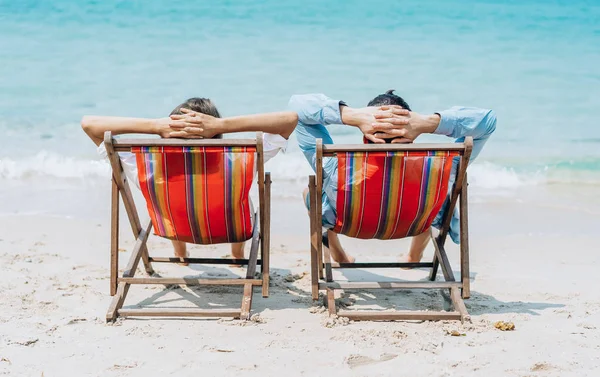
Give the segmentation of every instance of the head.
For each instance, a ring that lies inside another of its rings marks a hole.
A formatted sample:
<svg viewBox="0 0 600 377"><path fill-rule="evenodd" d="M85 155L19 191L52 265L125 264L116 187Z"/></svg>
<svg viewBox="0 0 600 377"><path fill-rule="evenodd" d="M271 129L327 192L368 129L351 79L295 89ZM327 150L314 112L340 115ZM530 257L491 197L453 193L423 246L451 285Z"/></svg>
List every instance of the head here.
<svg viewBox="0 0 600 377"><path fill-rule="evenodd" d="M182 114L181 109L185 108L196 112L201 113L212 116L217 118L221 117L219 112L215 105L210 99L206 98L193 97L187 100L181 104L171 111L170 115L178 115ZM222 138L222 134L218 134L212 138Z"/></svg>
<svg viewBox="0 0 600 377"><path fill-rule="evenodd" d="M377 96L369 102L367 106L372 107L370 106L375 106L396 105L408 110L411 111L411 109L404 99L393 92L396 91L392 89L387 91L383 94Z"/></svg>
<svg viewBox="0 0 600 377"><path fill-rule="evenodd" d="M403 98L395 94L394 93L394 89L387 91L383 94L378 95L369 102L367 106L372 107L376 107L388 105L396 105L408 110L411 111L411 108ZM393 139L386 139L386 143L391 143ZM373 143L366 139L363 139L365 143Z"/></svg>

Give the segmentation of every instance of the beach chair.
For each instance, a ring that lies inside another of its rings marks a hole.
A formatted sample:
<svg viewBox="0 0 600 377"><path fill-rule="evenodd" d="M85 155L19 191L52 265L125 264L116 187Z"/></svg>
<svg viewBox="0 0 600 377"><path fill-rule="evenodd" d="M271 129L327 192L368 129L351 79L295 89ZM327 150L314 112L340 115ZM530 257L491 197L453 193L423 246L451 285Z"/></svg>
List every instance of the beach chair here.
<svg viewBox="0 0 600 377"><path fill-rule="evenodd" d="M468 137L463 143L449 144L380 144L358 145L323 145L321 139L317 139L316 175L309 176L311 237L311 287L313 300L317 300L320 289L325 291L329 314L347 317L353 320L445 320L458 319L463 321L469 318L463 299L470 296L467 199L467 178L466 171L472 148L472 138ZM458 159L458 171L447 209L439 233L431 232L435 253L432 263L349 263L333 264L328 250L323 252L321 201L317 199L322 197L323 158L336 158L338 165L338 187L336 209L336 223L333 231L353 238L390 240L413 236L426 231L446 200L453 159ZM455 311L364 311L352 310L336 311L334 290L345 290L368 289L447 289ZM428 281L401 281L371 282L333 281L332 268L401 268L430 268L430 276ZM444 246L448 234L452 212L459 201L460 221L460 253L461 273L457 281L450 265ZM438 266L442 270L444 281L436 281Z"/></svg>
<svg viewBox="0 0 600 377"><path fill-rule="evenodd" d="M229 317L249 319L254 286L261 286L263 298L269 296L270 184L270 173L264 173L262 134L258 133L255 140L213 139L115 139L106 131L104 142L113 173L112 186L111 227L110 293L113 298L107 314L107 321L113 321L119 316L204 317ZM240 309L161 308L122 308L130 286L146 284L173 285L229 285L244 286ZM148 255L147 240L152 228L157 236L198 244L231 243L252 240L248 259L156 257ZM184 278L153 277L152 263L178 263L183 261L192 264L231 264L247 266L245 278ZM138 168L138 177L150 218L148 224L142 225L117 152L134 152ZM129 261L122 276L118 278L119 258L119 196L121 197L136 241ZM254 212L248 196L255 173L256 165L259 194L259 216ZM140 259L150 277L135 277ZM261 266L261 279L255 277L257 265Z"/></svg>

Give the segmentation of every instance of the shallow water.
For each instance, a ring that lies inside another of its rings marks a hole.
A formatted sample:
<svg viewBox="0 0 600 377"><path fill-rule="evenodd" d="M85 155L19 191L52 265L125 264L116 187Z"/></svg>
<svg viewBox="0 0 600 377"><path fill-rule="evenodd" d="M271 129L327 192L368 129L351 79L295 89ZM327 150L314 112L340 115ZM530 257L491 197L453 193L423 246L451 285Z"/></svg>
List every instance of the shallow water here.
<svg viewBox="0 0 600 377"><path fill-rule="evenodd" d="M81 206L31 199L45 190L74 190L84 196L109 177L108 165L99 161L93 146L77 125L83 114L121 115L155 117L166 116L174 106L192 95L213 97L224 116L285 109L290 94L320 92L362 107L372 97L393 87L419 112L433 112L455 105L491 108L498 113L498 129L470 171L473 199L483 201L536 199L545 203L566 202L585 207L584 199L600 204L598 196L581 194L600 190L600 128L596 117L600 102L600 6L597 1L437 1L415 2L304 1L301 5L270 0L174 3L160 0L122 2L74 1L60 0L51 4L34 1L0 2L0 179L0 193L12 202L0 205L0 212L10 212L23 200L54 212L77 214ZM275 196L296 196L310 171L292 140L287 155L268 163L275 180L281 182ZM339 127L333 129L336 141L357 142L361 139L354 131Z"/></svg>

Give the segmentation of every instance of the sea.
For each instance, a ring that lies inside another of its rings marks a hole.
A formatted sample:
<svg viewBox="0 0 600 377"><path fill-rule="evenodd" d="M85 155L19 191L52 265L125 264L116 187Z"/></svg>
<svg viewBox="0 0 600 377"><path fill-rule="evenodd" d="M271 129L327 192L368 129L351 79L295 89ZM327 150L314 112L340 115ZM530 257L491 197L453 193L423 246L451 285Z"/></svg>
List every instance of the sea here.
<svg viewBox="0 0 600 377"><path fill-rule="evenodd" d="M110 170L79 126L83 115L165 117L175 106L191 96L211 97L223 116L285 110L292 94L322 93L356 107L364 107L371 98L393 88L419 113L432 113L457 105L494 109L498 115L497 129L470 170L470 193L473 203L531 203L541 206L561 206L600 217L600 0L440 0L404 1L310 0L298 1L254 0L225 1L109 0L0 0L0 215L29 214L92 218L100 213L106 216ZM273 195L278 198L298 198L311 172L292 136L287 152L267 164L275 182ZM360 135L351 127L337 126L331 128L335 142L360 143ZM427 141L448 141L443 137L423 137Z"/></svg>

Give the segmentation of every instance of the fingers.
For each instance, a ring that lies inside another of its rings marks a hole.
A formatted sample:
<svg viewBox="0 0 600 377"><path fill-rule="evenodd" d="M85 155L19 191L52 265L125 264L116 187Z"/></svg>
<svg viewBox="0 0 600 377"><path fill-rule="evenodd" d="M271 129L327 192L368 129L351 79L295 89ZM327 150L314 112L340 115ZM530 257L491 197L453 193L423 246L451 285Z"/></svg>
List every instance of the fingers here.
<svg viewBox="0 0 600 377"><path fill-rule="evenodd" d="M407 138L395 136L388 133L384 133L381 132L373 134L374 137L380 140L388 139L392 139L391 142L392 143L408 144L413 142L413 140Z"/></svg>
<svg viewBox="0 0 600 377"><path fill-rule="evenodd" d="M379 143L377 144L385 143L385 140L380 138L377 138L375 135L371 134L365 134L364 137L374 143Z"/></svg>
<svg viewBox="0 0 600 377"><path fill-rule="evenodd" d="M204 130L203 128L195 127L186 127L182 129L184 130L183 131L188 133L202 136L202 134Z"/></svg>
<svg viewBox="0 0 600 377"><path fill-rule="evenodd" d="M182 129L189 126L189 124L185 121L171 121L170 123L169 121L169 126L174 129Z"/></svg>
<svg viewBox="0 0 600 377"><path fill-rule="evenodd" d="M392 143L396 143L405 144L412 143L413 141L409 139L405 138L395 138L390 142Z"/></svg>
<svg viewBox="0 0 600 377"><path fill-rule="evenodd" d="M197 113L192 113L194 114L176 114L170 115L170 119L172 120L181 121L185 121L189 123L194 123L199 124L203 123L204 119L202 116L197 115Z"/></svg>
<svg viewBox="0 0 600 377"><path fill-rule="evenodd" d="M374 124L373 125L373 130L377 132L387 133L388 134L393 136L394 137L398 137L405 136L406 134L406 130L401 128L397 128L397 126L392 124L386 123L376 123Z"/></svg>
<svg viewBox="0 0 600 377"><path fill-rule="evenodd" d="M373 134L376 138L383 139L392 139L402 137L401 135L396 134L392 132L376 132Z"/></svg>
<svg viewBox="0 0 600 377"><path fill-rule="evenodd" d="M204 137L203 136L192 134L187 133L189 132L181 131L174 131L169 133L169 137L174 138L180 138L197 139L201 139Z"/></svg>
<svg viewBox="0 0 600 377"><path fill-rule="evenodd" d="M185 120L177 120L169 122L169 126L174 129L181 129L188 128L197 129L204 123L200 122L202 121L196 122Z"/></svg>
<svg viewBox="0 0 600 377"><path fill-rule="evenodd" d="M384 119L378 119L376 122L372 123L372 127L377 130L398 129L405 129L408 124L408 120L400 118L386 118Z"/></svg>
<svg viewBox="0 0 600 377"><path fill-rule="evenodd" d="M185 108L180 108L180 111L183 113L189 115L187 116L195 117L198 113L192 110Z"/></svg>
<svg viewBox="0 0 600 377"><path fill-rule="evenodd" d="M400 122L400 124L409 124L410 120L410 118L406 116L397 115L391 114L388 112L380 112L373 115L375 119L380 120L384 119L385 120L394 120L398 122Z"/></svg>
<svg viewBox="0 0 600 377"><path fill-rule="evenodd" d="M388 112L397 115L408 115L410 114L409 110L405 109L400 106L396 105L385 105L379 107L379 110Z"/></svg>

